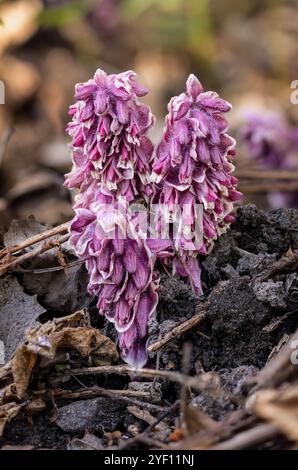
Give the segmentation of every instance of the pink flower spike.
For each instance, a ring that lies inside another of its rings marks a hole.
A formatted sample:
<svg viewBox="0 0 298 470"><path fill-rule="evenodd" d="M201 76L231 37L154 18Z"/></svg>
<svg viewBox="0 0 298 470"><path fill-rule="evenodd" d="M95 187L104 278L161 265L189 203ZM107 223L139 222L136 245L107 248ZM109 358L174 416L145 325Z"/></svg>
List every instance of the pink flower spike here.
<svg viewBox="0 0 298 470"><path fill-rule="evenodd" d="M203 257L209 253L217 237L224 232L234 220L232 213L234 204L242 195L237 189L237 179L233 177L235 150L235 140L227 134L228 122L222 115L231 109L231 105L212 91L205 92L199 80L192 74L188 78L185 91L170 100L164 133L156 150L154 164L153 159L154 147L147 134L154 121L150 108L138 100L148 92L136 81L136 74L132 71L108 75L99 68L92 79L76 85L76 103L68 109L71 120L66 129L72 140L73 166L65 181L66 186L77 191L74 206L75 214L70 226L70 242L78 258L84 262L89 276L88 289L89 295L96 296L99 313L112 323L118 334L118 345L122 359L138 369L147 363L148 320L157 308L159 279L155 271L156 261L180 276L187 278L197 297L203 293L199 255ZM150 215L154 215L154 227L146 227Z"/></svg>
<svg viewBox="0 0 298 470"><path fill-rule="evenodd" d="M98 68L93 79L76 85L76 95L77 103L69 108L72 120L69 124L67 130L72 139L74 167L68 175L65 184L70 188L75 186L79 188L86 181L96 179L102 193L111 192L115 199L125 195L131 201L137 197L147 199L150 192L149 185L153 150L153 146L146 134L154 122L154 118L148 106L139 102L139 96L143 96L148 92L137 83L134 72L130 71L118 74L108 75ZM131 182L130 189L123 190L123 184L126 180ZM75 155L81 153L81 158L78 162Z"/></svg>
<svg viewBox="0 0 298 470"><path fill-rule="evenodd" d="M168 108L169 112L166 118L166 125L164 133L158 146L154 163L152 179L155 183L155 201L167 207L170 213L178 206L183 214L183 204L191 204L192 208L180 229L179 236L173 245L175 249L175 257L173 265L174 272L184 277L188 277L195 293L200 295L202 291L200 279L200 269L196 255L206 255L212 248L215 239L226 230L234 219L230 213L233 208L233 203L241 198L241 194L236 188L238 180L231 175L234 168L232 161L235 154L235 140L227 134L228 122L221 114L228 112L231 108L230 104L211 91L204 92L201 83L192 73L186 82L186 91L178 96L171 99ZM194 236L192 240L187 239L183 232L187 229ZM198 228L198 209L193 210L200 207L203 215Z"/></svg>

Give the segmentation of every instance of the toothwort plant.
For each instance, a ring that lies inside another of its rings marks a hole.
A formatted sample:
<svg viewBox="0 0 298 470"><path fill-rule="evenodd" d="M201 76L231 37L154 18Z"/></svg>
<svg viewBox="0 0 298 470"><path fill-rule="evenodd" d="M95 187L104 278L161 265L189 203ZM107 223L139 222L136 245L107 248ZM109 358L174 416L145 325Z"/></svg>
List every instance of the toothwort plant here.
<svg viewBox="0 0 298 470"><path fill-rule="evenodd" d="M229 125L222 115L232 107L213 92L204 92L198 79L192 74L187 81L186 92L172 99L169 104L165 130L153 161L153 146L146 133L155 121L148 106L140 103L139 98L148 92L136 82L134 71L109 75L98 69L92 80L76 85L76 103L70 107L69 113L72 119L66 130L72 138L73 169L66 177L65 183L68 188L77 190L74 206L75 215L70 227L71 242L79 259L84 261L89 274L88 292L98 298L97 305L100 313L113 323L118 333L118 342L122 359L139 368L147 362L147 326L150 315L155 311L158 301L159 278L155 268L157 260L173 269L177 274L188 278L196 294L202 293L198 255L205 255L212 249L213 241L224 231L234 219L231 213L234 201L239 200L240 194L236 189L237 181L231 174L234 168L232 161L235 155L235 142L226 132ZM157 215L154 219L153 231L140 222L151 212L150 205L157 205ZM165 219L171 225L166 237L159 233ZM200 215L202 226L202 236L198 236L195 224ZM145 210L140 213L135 212L136 203L142 203ZM177 221L177 213L183 214ZM172 225L179 227L174 231Z"/></svg>
<svg viewBox="0 0 298 470"><path fill-rule="evenodd" d="M198 294L202 293L200 270L197 258L198 254L206 255L213 248L213 242L220 234L224 233L234 218L231 214L233 203L241 197L241 193L236 190L237 179L230 174L234 171L233 159L235 155L235 140L227 134L228 123L222 115L231 109L231 105L212 91L204 92L201 83L194 75L190 75L186 84L186 92L172 98L169 104L165 130L157 150L157 157L153 166L153 179L156 183L156 191L161 212L165 210L170 216L175 217L175 211L180 207L184 209L185 217L181 217L182 222L180 236L176 238L174 246L176 253L173 262L175 272L184 277L188 277L194 290ZM196 240L194 227L198 214L198 205L203 206L203 237L200 241ZM194 234L194 238L190 238L189 234Z"/></svg>
<svg viewBox="0 0 298 470"><path fill-rule="evenodd" d="M238 133L239 142L244 154L251 159L257 168L279 170L297 170L298 141L298 128L291 125L282 114L268 110L260 109L251 110L249 108L244 114ZM270 206L274 208L287 207L298 207L298 197L297 192L283 192L271 191L267 196Z"/></svg>

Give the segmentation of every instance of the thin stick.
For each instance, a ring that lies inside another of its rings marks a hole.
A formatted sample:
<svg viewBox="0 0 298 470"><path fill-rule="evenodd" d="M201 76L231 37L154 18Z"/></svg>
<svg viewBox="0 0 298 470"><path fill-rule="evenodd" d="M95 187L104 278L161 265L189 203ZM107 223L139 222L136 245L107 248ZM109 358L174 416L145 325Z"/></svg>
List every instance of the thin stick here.
<svg viewBox="0 0 298 470"><path fill-rule="evenodd" d="M148 351L151 352L155 352L159 350L165 346L172 341L193 328L201 322L206 316L206 306L201 307L201 311L196 314L190 319L182 323L175 327L170 331L166 333L163 337L150 345L149 344Z"/></svg>
<svg viewBox="0 0 298 470"><path fill-rule="evenodd" d="M42 269L28 269L18 268L18 272L26 274L27 273L37 274L41 274L46 273L59 271L67 269L69 269L75 266L81 265L85 262L83 261L78 260L69 263L64 266L58 266L50 267Z"/></svg>
<svg viewBox="0 0 298 470"><path fill-rule="evenodd" d="M130 446L139 441L143 441L144 437L147 437L150 432L153 431L156 426L164 419L176 411L176 410L180 404L180 400L178 400L166 410L160 414L160 415L156 420L156 421L147 427L142 433L135 436L123 444L119 446L119 450L123 450L130 447Z"/></svg>
<svg viewBox="0 0 298 470"><path fill-rule="evenodd" d="M15 245L0 250L0 257L4 256L8 254L12 254L22 250L39 242L48 238L62 233L67 232L69 226L69 222L63 224L50 229L30 237L23 241Z"/></svg>
<svg viewBox="0 0 298 470"><path fill-rule="evenodd" d="M280 386L283 382L289 381L290 377L297 372L297 366L291 360L291 355L293 351L291 345L297 344L298 340L298 328L295 333L291 336L287 342L280 350L274 358L259 371L257 375L253 376L249 382L257 386L250 392L253 393L255 389L264 388L269 388L276 387Z"/></svg>
<svg viewBox="0 0 298 470"><path fill-rule="evenodd" d="M66 374L79 376L93 374L93 375L106 374L115 374L125 376L135 376L149 378L154 378L156 377L172 381L198 390L202 390L205 384L201 384L199 378L190 377L180 373L171 371L149 369L145 368L141 369L136 369L132 368L127 365L112 366L106 365L108 366L89 367L77 369L73 369L69 370Z"/></svg>
<svg viewBox="0 0 298 470"><path fill-rule="evenodd" d="M60 245L69 239L69 233L59 238L49 240L44 243L41 247L24 254L2 265L2 267L0 263L0 276L5 274L18 265L35 257L42 253Z"/></svg>
<svg viewBox="0 0 298 470"><path fill-rule="evenodd" d="M284 180L291 181L298 180L298 171L290 171L270 170L239 170L235 172L235 176L241 180L246 179L262 180L269 179Z"/></svg>
<svg viewBox="0 0 298 470"><path fill-rule="evenodd" d="M159 406L148 402L141 401L130 396L125 395L120 393L128 391L119 390L113 391L115 390L109 390L98 386L94 386L93 389L97 392L97 396L105 396L111 398L117 399L136 406L156 412L160 413L160 412L164 411L164 407ZM85 393L90 391L82 388L81 393L81 397L83 397ZM73 375L75 374L70 374ZM60 397L61 399L61 394Z"/></svg>
<svg viewBox="0 0 298 470"><path fill-rule="evenodd" d="M298 263L298 250L294 250L292 254L281 257L280 259L276 261L268 268L253 278L254 282L262 282L266 281L271 278L277 274L283 273L287 273L293 271L297 267Z"/></svg>
<svg viewBox="0 0 298 470"><path fill-rule="evenodd" d="M252 427L256 422L255 418L251 416L248 419L245 410L238 410L232 412L225 417L222 421L218 421L212 428L206 428L190 435L179 442L168 445L171 449L182 450L191 450L208 449L212 446L216 445L219 441L228 440L230 436L240 432L248 426Z"/></svg>
<svg viewBox="0 0 298 470"><path fill-rule="evenodd" d="M245 194L263 193L272 192L289 192L298 191L298 181L289 181L287 182L265 183L250 183L252 184L244 183L239 183L239 189Z"/></svg>
<svg viewBox="0 0 298 470"><path fill-rule="evenodd" d="M86 398L91 398L106 395L111 396L111 395L123 398L123 397L132 398L138 398L146 400L150 400L152 395L148 392L146 392L131 390L112 390L104 389L97 387L92 387L85 389L80 389L74 392L62 390L63 391L54 391L53 394L55 398L61 399L72 400Z"/></svg>
<svg viewBox="0 0 298 470"><path fill-rule="evenodd" d="M255 447L276 437L280 432L277 428L270 424L262 424L252 428L248 430L237 434L230 439L222 442L208 449L210 450L236 450L247 449Z"/></svg>

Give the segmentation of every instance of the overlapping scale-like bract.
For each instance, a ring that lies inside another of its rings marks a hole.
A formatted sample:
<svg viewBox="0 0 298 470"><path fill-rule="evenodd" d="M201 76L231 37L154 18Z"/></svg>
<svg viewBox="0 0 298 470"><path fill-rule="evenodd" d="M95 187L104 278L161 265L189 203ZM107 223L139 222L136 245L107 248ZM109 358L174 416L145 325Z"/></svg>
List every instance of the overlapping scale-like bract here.
<svg viewBox="0 0 298 470"><path fill-rule="evenodd" d="M89 274L88 292L98 298L97 305L99 310L109 321L113 322L118 333L120 351L123 359L134 366L141 367L147 362L147 331L148 319L155 309L158 301L157 293L159 280L154 270L155 261L159 259L181 276L188 277L194 290L199 295L202 291L197 254L205 255L211 250L213 242L228 226L233 220L231 213L234 203L241 195L236 189L237 180L231 174L234 168L232 161L235 154L235 141L226 133L228 125L222 114L230 109L230 105L213 92L204 92L199 81L192 75L188 78L186 92L170 100L165 132L157 149L156 157L152 171L153 146L146 134L154 120L149 108L138 100L147 92L136 82L134 72L108 75L99 69L92 80L76 86L76 103L69 108L72 119L67 129L72 138L73 160L73 169L66 177L66 187L78 189L74 206L75 216L70 226L71 242L79 258L84 261ZM153 236L151 230L144 232L132 208L135 202L145 202L145 213L151 211L149 204L154 203L158 206L156 223L159 231L160 217L166 215L171 227L180 209L182 217L178 222L178 234L170 228L168 236ZM197 236L195 222L200 219L203 233Z"/></svg>
<svg viewBox="0 0 298 470"><path fill-rule="evenodd" d="M174 270L182 276L188 277L196 293L201 294L200 269L196 258L198 254L205 255L211 250L215 239L224 232L234 219L231 213L234 202L240 198L241 194L236 189L237 179L231 174L234 170L233 159L235 155L235 140L227 134L228 123L222 114L228 112L232 106L212 91L204 92L202 86L199 81L194 75L190 75L186 84L186 92L172 98L169 104L165 130L157 150L157 156L153 166L153 179L156 184L155 201L168 212L175 212L178 206L187 210L187 219L180 236L174 240L176 254L174 261ZM198 229L196 224L201 207L201 237L194 238L192 247L190 243L189 233L196 234Z"/></svg>
<svg viewBox="0 0 298 470"><path fill-rule="evenodd" d="M129 202L138 197L148 197L151 193L151 187L149 183L150 173L150 163L152 159L153 146L146 134L147 130L152 126L154 119L149 107L139 102L138 97L145 95L147 91L136 82L134 72L130 71L124 73L108 75L100 69L95 73L94 78L85 83L77 84L75 95L77 102L70 107L69 113L72 119L68 126L67 131L72 138L73 154L73 169L66 177L66 185L70 188L78 188L83 189L94 180L98 181L102 192L116 199L121 196L126 198Z"/></svg>
<svg viewBox="0 0 298 470"><path fill-rule="evenodd" d="M98 310L114 323L119 335L119 345L123 359L136 366L141 366L147 361L146 340L148 318L155 309L158 299L156 291L158 286L153 270L155 257L150 250L145 239L134 228L128 205L139 198L147 201L152 192L150 176L153 145L146 135L154 119L149 107L140 103L138 97L145 95L146 91L136 82L134 72L127 72L116 75L108 75L99 69L92 80L76 86L76 103L69 108L72 119L67 129L72 138L73 156L73 169L66 177L66 186L79 189L74 207L75 215L71 225L71 242L79 258L84 261L89 274L88 289L91 295L98 296Z"/></svg>

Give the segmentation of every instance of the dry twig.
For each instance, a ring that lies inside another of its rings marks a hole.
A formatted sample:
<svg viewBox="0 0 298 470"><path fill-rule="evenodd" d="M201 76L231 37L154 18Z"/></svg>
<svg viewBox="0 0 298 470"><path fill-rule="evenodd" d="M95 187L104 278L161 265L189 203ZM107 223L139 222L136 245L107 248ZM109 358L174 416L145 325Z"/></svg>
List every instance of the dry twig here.
<svg viewBox="0 0 298 470"><path fill-rule="evenodd" d="M298 263L298 250L294 250L291 255L287 255L282 257L271 265L270 267L254 277L253 281L258 282L264 282L278 274L282 274L291 272L297 267Z"/></svg>
<svg viewBox="0 0 298 470"><path fill-rule="evenodd" d="M155 352L159 350L165 346L170 342L193 328L201 322L205 318L206 314L206 305L200 307L201 311L196 314L191 318L175 327L170 331L166 333L163 337L158 340L150 345L149 344L148 351L151 352Z"/></svg>
<svg viewBox="0 0 298 470"><path fill-rule="evenodd" d="M193 377L187 376L178 372L162 370L147 369L147 368L140 369L136 369L126 365L111 366L107 365L108 366L89 367L77 369L72 369L66 374L77 376L89 375L110 374L115 374L125 376L133 376L149 378L159 378L169 380L186 386L192 388L199 390L205 389L205 384L201 382L198 377Z"/></svg>
<svg viewBox="0 0 298 470"><path fill-rule="evenodd" d="M289 192L298 191L298 181L288 181L286 182L278 182L274 183L270 182L266 183L239 183L239 190L245 194L265 193L272 192Z"/></svg>
<svg viewBox="0 0 298 470"><path fill-rule="evenodd" d="M16 253L26 248L46 239L54 236L60 234L67 232L69 226L69 222L63 224L42 232L31 237L30 237L23 241L15 245L8 247L3 248L0 252L0 257L2 257Z"/></svg>
<svg viewBox="0 0 298 470"><path fill-rule="evenodd" d="M111 398L118 399L130 404L138 406L142 408L151 410L155 412L160 412L164 411L164 407L159 406L149 402L141 401L134 397L140 397L142 392L135 392L131 390L111 390L96 386L89 389L82 389L76 392L67 392L63 391L59 392L54 392L54 398L66 399L85 398L90 398L98 396L105 396ZM142 397L147 399L148 397Z"/></svg>
<svg viewBox="0 0 298 470"><path fill-rule="evenodd" d="M298 171L290 171L272 170L248 169L244 170L237 170L234 175L241 181L248 179L262 181L270 179L275 180L298 181Z"/></svg>
<svg viewBox="0 0 298 470"><path fill-rule="evenodd" d="M180 404L180 400L177 400L174 404L160 414L160 415L156 420L155 422L150 425L141 433L137 435L130 439L119 447L119 450L123 450L128 448L130 447L137 442L141 441L145 443L144 438L147 438L148 434L153 431L156 426L163 420L170 415L175 412Z"/></svg>
<svg viewBox="0 0 298 470"><path fill-rule="evenodd" d="M49 250L55 247L58 247L69 239L69 233L58 238L54 238L45 242L42 246L22 255L13 258L6 262L5 261L2 265L0 261L0 276L6 274L14 268L26 261L30 260L44 252ZM5 258L10 255L6 255Z"/></svg>
<svg viewBox="0 0 298 470"><path fill-rule="evenodd" d="M134 398L147 400L151 400L151 393L147 392L132 390L114 390L104 389L99 387L93 386L95 387L80 389L76 391L67 391L63 390L55 391L53 393L55 399L62 399L71 400L80 399L87 398L85 399L101 396L109 396L113 395L113 397L122 398L124 397L129 398Z"/></svg>
<svg viewBox="0 0 298 470"><path fill-rule="evenodd" d="M231 438L216 445L210 448L210 450L236 450L247 449L255 447L272 439L276 437L280 432L276 427L270 424L261 424L244 431L237 434Z"/></svg>
<svg viewBox="0 0 298 470"><path fill-rule="evenodd" d="M256 388L260 388L277 387L290 378L293 374L297 373L297 365L293 364L291 360L291 355L294 351L291 347L292 344L297 344L298 340L298 328L295 333L290 337L288 341L281 349L277 354L257 375L252 378L251 382L257 384Z"/></svg>

